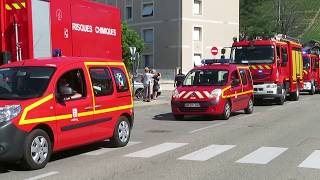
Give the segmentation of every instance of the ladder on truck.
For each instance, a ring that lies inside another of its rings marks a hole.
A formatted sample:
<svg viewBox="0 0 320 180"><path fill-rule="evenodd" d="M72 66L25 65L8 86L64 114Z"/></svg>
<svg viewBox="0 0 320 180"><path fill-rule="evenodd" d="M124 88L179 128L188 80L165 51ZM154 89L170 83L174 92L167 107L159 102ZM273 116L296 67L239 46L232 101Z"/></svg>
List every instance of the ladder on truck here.
<svg viewBox="0 0 320 180"><path fill-rule="evenodd" d="M299 39L291 37L287 35L281 34L276 34L274 37L275 40L289 42L294 42L298 44L301 44Z"/></svg>

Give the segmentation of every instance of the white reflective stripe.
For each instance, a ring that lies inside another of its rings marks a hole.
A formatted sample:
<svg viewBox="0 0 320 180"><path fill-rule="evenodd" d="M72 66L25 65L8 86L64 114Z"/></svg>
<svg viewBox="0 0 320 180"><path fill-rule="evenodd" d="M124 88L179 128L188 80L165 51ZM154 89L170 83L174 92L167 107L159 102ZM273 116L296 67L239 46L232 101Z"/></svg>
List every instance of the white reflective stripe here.
<svg viewBox="0 0 320 180"><path fill-rule="evenodd" d="M59 174L59 172L55 171L51 172L50 172L36 176L35 176L24 180L36 180L45 178L50 176Z"/></svg>
<svg viewBox="0 0 320 180"><path fill-rule="evenodd" d="M117 150L122 149L122 148L103 148L98 150L97 150L86 153L84 155L92 156L96 156L104 154L110 152ZM126 145L128 146L123 147L123 148L128 147L138 144L142 143L140 142L130 142Z"/></svg>
<svg viewBox="0 0 320 180"><path fill-rule="evenodd" d="M187 91L182 91L179 95L179 97L182 97L186 92Z"/></svg>
<svg viewBox="0 0 320 180"><path fill-rule="evenodd" d="M213 145L209 146L194 152L186 155L177 159L181 160L186 160L201 161L205 161L210 159L218 155L235 147L235 145Z"/></svg>
<svg viewBox="0 0 320 180"><path fill-rule="evenodd" d="M210 93L207 91L202 92L205 94L208 99L210 97Z"/></svg>
<svg viewBox="0 0 320 180"><path fill-rule="evenodd" d="M320 169L320 150L317 150L315 151L302 162L298 167L307 168Z"/></svg>
<svg viewBox="0 0 320 180"><path fill-rule="evenodd" d="M270 162L272 160L277 157L288 149L289 148L271 147L262 147L244 157L237 161L237 163L241 163L256 164L266 164Z"/></svg>
<svg viewBox="0 0 320 180"><path fill-rule="evenodd" d="M188 144L189 143L164 143L162 144L161 144L148 148L130 154L124 155L127 157L134 157L149 158L166 152L172 150L179 148Z"/></svg>
<svg viewBox="0 0 320 180"><path fill-rule="evenodd" d="M183 98L185 99L189 97L193 92L191 91L187 93Z"/></svg>
<svg viewBox="0 0 320 180"><path fill-rule="evenodd" d="M204 98L202 94L198 91L195 92L197 96L201 99L203 99Z"/></svg>

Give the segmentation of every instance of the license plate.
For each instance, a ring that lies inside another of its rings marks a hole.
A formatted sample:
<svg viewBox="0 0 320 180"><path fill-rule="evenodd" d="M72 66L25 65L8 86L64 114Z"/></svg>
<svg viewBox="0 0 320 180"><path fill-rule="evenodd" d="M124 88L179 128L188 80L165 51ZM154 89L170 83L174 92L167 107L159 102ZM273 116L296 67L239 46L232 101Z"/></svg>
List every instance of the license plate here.
<svg viewBox="0 0 320 180"><path fill-rule="evenodd" d="M185 103L185 107L191 108L200 107L200 104L198 103Z"/></svg>

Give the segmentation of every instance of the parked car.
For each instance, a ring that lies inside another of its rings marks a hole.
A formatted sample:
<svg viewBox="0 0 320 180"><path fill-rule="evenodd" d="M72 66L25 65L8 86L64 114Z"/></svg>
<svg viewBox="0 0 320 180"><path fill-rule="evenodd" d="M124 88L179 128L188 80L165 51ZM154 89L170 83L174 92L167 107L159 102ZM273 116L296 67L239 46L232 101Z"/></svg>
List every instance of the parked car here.
<svg viewBox="0 0 320 180"><path fill-rule="evenodd" d="M144 87L142 81L141 83L142 75L143 74L139 74L135 77L134 82L134 92L135 96L138 100L143 99L144 91ZM162 89L161 91L161 86L160 84L160 88L157 94L157 97L161 95Z"/></svg>

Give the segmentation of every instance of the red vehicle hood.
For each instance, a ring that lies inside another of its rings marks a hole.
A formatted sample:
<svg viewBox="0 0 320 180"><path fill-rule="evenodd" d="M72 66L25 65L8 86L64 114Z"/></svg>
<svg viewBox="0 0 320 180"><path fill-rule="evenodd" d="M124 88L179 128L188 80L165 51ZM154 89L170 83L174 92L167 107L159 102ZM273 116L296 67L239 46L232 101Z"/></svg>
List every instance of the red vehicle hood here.
<svg viewBox="0 0 320 180"><path fill-rule="evenodd" d="M209 97L208 97L211 92L216 89L222 89L226 87L227 86L180 86L182 87L178 87L177 89L179 93L179 100L190 101L205 101L209 99Z"/></svg>

